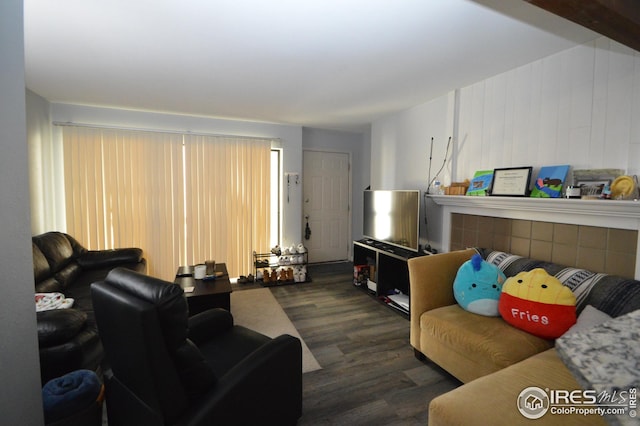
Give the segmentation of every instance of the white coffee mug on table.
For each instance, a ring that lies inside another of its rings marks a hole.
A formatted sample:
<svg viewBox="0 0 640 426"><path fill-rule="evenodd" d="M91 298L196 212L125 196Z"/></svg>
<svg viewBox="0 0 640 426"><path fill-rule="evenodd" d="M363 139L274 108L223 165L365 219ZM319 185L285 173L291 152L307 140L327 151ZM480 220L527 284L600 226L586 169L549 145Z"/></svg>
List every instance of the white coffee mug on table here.
<svg viewBox="0 0 640 426"><path fill-rule="evenodd" d="M197 279L202 279L205 277L206 273L206 265L202 264L199 264L194 266L194 278Z"/></svg>

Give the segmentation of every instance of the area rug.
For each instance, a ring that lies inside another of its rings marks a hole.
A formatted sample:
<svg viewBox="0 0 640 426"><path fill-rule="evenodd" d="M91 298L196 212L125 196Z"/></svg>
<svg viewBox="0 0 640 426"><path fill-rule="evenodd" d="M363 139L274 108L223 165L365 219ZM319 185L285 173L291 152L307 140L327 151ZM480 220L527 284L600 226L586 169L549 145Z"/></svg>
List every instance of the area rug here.
<svg viewBox="0 0 640 426"><path fill-rule="evenodd" d="M307 346L297 330L280 305L268 288L259 288L231 292L231 312L234 318L234 323L259 332L270 337L276 337L282 334L288 334L300 339L302 346L302 365L303 373L314 371L322 368L317 361Z"/></svg>

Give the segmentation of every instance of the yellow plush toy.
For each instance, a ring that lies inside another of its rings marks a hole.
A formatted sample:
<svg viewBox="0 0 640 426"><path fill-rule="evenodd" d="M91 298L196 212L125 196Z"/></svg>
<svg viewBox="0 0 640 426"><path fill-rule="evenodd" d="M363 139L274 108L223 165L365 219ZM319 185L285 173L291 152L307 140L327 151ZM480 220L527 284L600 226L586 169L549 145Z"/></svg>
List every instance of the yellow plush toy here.
<svg viewBox="0 0 640 426"><path fill-rule="evenodd" d="M499 302L499 311L504 320L514 326L546 339L553 339L559 337L576 322L576 300L573 292L556 278L550 275L543 268L537 268L530 271L520 273L513 277L508 278L504 284Z"/></svg>

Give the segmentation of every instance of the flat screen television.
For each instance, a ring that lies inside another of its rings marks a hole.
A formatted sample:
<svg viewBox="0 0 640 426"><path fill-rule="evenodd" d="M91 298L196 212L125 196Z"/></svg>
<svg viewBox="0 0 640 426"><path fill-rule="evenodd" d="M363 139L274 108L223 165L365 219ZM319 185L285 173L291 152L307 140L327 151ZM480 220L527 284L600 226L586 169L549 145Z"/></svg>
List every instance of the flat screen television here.
<svg viewBox="0 0 640 426"><path fill-rule="evenodd" d="M378 241L414 251L419 251L420 190L364 190L364 208L363 233L365 237Z"/></svg>

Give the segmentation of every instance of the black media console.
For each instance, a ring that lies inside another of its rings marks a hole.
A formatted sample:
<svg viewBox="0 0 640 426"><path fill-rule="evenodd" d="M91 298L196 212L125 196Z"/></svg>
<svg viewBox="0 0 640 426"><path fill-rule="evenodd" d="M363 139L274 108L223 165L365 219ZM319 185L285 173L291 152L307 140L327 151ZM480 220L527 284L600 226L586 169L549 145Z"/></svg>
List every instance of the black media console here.
<svg viewBox="0 0 640 426"><path fill-rule="evenodd" d="M373 274L370 278L375 284L374 288L368 287L365 283L359 287L367 291L378 299L390 305L394 305L386 298L397 290L408 296L409 294L409 278L407 262L408 259L425 255L425 254L405 249L392 245L369 239L354 241L353 254L354 266L367 265L373 266ZM401 309L395 309L399 312L403 313ZM405 317L409 316L405 312Z"/></svg>

